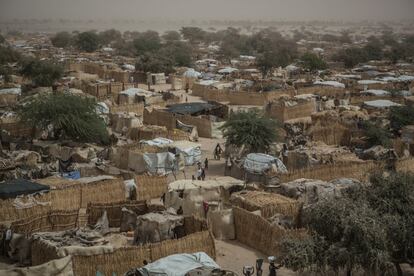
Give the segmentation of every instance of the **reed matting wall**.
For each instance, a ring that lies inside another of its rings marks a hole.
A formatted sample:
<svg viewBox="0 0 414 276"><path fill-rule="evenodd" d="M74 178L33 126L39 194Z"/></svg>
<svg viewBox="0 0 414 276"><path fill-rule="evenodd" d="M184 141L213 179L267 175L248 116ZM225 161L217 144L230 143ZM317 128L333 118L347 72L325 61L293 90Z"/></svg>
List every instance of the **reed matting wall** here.
<svg viewBox="0 0 414 276"><path fill-rule="evenodd" d="M306 230L302 229L282 229L271 225L267 220L260 216L256 215L238 207L234 207L233 210L235 227L236 237L238 241L259 251L269 256L280 256L281 252L281 243L286 238L292 238L299 239L307 236Z"/></svg>

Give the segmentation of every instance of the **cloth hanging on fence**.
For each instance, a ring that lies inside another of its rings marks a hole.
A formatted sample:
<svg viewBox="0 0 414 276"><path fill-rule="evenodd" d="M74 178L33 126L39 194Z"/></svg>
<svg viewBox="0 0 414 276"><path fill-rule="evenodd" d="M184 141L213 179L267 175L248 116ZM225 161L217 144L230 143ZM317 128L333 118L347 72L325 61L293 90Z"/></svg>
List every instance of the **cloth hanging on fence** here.
<svg viewBox="0 0 414 276"><path fill-rule="evenodd" d="M32 196L34 195L27 195L29 196L21 197L17 197L13 202L13 206L17 209L25 209L34 207L39 205L44 206L51 205L51 203L50 201L46 202L42 202L37 200ZM23 198L25 198L25 201L23 201Z"/></svg>

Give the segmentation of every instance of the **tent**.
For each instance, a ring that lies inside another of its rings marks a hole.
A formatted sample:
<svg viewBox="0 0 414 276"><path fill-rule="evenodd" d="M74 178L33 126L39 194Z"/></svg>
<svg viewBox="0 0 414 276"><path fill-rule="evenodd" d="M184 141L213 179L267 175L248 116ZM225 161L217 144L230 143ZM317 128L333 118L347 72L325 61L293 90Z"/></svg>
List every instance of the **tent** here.
<svg viewBox="0 0 414 276"><path fill-rule="evenodd" d="M50 187L45 185L39 184L28 180L22 179L16 179L18 180L13 180L0 183L0 199L4 199L3 200L11 198L15 198L21 195L24 195L33 194L50 190Z"/></svg>
<svg viewBox="0 0 414 276"><path fill-rule="evenodd" d="M273 169L271 168L275 168L277 172L287 173L287 170L285 166L281 160L275 157L266 154L258 153L251 153L249 154L248 154L244 161L244 162L243 166L245 170L251 173L258 174L262 174L267 171Z"/></svg>
<svg viewBox="0 0 414 276"><path fill-rule="evenodd" d="M178 161L175 155L175 154L168 152L163 152L161 153L145 153L143 156L144 161L146 165L147 170L152 174L158 174L165 175L177 170L178 169L178 165L177 163Z"/></svg>
<svg viewBox="0 0 414 276"><path fill-rule="evenodd" d="M176 141L170 144L163 145L166 147L173 148L177 149L176 150L177 155L178 154L182 154L184 156L185 164L186 166L190 166L195 164L198 162L200 162L202 157L201 146L200 144L187 141L182 140L184 141Z"/></svg>
<svg viewBox="0 0 414 276"><path fill-rule="evenodd" d="M141 268L137 269L141 275L146 276L154 275L175 276L185 276L189 272L196 269L211 269L211 270L220 268L216 262L212 259L204 252L200 252L192 254L176 254L165 257L160 259L145 266Z"/></svg>
<svg viewBox="0 0 414 276"><path fill-rule="evenodd" d="M139 143L146 144L152 146L156 146L160 148L164 148L166 152L170 149L176 149L171 151L175 154L179 154L183 156L185 161L185 166L190 166L195 164L200 161L202 157L201 146L200 144L184 140L180 141L173 141L169 139L165 138L156 138L152 140L143 140Z"/></svg>

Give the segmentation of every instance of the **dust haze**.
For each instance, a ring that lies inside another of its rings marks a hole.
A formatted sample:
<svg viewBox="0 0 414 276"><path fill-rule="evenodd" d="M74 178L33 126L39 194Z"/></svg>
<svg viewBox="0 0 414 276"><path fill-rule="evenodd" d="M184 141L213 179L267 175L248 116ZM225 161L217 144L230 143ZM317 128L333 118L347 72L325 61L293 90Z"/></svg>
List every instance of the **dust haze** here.
<svg viewBox="0 0 414 276"><path fill-rule="evenodd" d="M17 19L57 19L90 20L102 19L109 20L119 19L126 20L157 20L161 19L170 20L209 20L213 19L224 20L282 20L293 21L298 20L302 21L311 20L341 20L352 21L373 20L377 21L392 20L413 19L414 1L410 0L254 0L151 0L29 0L0 0L0 17L1 21Z"/></svg>

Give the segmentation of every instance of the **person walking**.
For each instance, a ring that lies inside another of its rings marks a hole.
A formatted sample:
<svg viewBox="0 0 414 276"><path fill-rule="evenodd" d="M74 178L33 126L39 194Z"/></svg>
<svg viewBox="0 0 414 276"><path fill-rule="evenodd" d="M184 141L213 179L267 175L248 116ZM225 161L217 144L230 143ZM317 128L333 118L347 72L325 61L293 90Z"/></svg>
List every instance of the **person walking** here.
<svg viewBox="0 0 414 276"><path fill-rule="evenodd" d="M208 158L205 158L204 163L204 167L207 171L208 169Z"/></svg>

